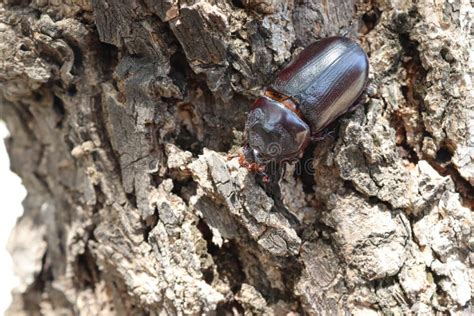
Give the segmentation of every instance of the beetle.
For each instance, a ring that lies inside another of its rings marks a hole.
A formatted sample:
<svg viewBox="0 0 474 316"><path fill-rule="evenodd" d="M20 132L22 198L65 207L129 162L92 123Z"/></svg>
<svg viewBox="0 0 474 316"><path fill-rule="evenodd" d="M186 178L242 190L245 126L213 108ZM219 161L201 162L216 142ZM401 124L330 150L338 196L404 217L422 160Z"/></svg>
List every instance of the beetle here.
<svg viewBox="0 0 474 316"><path fill-rule="evenodd" d="M326 127L340 116L356 105L358 100L363 93L367 84L369 69L368 57L362 48L355 42L345 37L336 36L322 39L305 48L296 58L279 72L274 80L265 90L263 94L253 104L247 118L245 128L245 142L239 163L250 171L264 173L265 167L272 161L281 164L302 156L305 149L311 141L317 139L317 135Z"/></svg>

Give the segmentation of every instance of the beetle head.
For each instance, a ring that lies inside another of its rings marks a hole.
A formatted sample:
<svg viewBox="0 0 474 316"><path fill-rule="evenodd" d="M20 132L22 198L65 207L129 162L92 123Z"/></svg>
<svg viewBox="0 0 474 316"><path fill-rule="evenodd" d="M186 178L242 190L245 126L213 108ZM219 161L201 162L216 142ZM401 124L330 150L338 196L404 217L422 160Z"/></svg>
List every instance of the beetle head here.
<svg viewBox="0 0 474 316"><path fill-rule="evenodd" d="M244 155L246 160L251 163L255 163L259 165L265 165L272 161L279 163L288 162L297 157L305 149L309 142L310 136L310 128L298 115L279 102L266 97L259 97L255 102L248 116L245 131L247 141L247 145L244 149Z"/></svg>

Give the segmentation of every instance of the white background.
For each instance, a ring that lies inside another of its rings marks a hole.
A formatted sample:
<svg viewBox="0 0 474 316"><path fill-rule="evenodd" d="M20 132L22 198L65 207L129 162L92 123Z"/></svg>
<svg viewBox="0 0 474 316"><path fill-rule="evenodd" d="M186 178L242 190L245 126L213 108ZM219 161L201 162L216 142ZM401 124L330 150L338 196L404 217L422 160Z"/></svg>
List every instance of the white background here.
<svg viewBox="0 0 474 316"><path fill-rule="evenodd" d="M21 203L26 193L19 177L12 173L9 168L9 160L4 143L3 139L8 136L8 131L4 123L0 120L0 313L3 315L5 311L11 303L11 289L17 285L19 281L14 275L13 270L13 263L9 254L6 249L6 245L11 231L15 224L17 217L21 215L23 211Z"/></svg>

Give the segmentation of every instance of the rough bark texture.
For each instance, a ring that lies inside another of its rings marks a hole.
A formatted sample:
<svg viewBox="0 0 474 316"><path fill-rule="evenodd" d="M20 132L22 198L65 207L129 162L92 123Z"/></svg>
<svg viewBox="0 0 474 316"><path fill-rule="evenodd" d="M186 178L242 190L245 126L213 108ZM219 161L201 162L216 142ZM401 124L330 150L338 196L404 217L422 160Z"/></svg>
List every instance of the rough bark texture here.
<svg viewBox="0 0 474 316"><path fill-rule="evenodd" d="M9 244L22 284L15 291L11 314L196 314L206 312L237 314L353 314L357 315L448 312L469 314L473 280L473 223L471 215L474 179L474 118L470 69L472 8L467 0L374 1L246 0L80 0L76 1L4 0L0 7L0 116L12 131L7 143L14 171L21 176L28 191L24 214L19 220ZM240 146L247 108L279 69L308 44L324 36L343 34L357 39L369 54L371 66L369 97L365 105L339 119L335 135L310 148L303 159L315 172L298 172L290 165L279 186L267 186L225 156Z"/></svg>

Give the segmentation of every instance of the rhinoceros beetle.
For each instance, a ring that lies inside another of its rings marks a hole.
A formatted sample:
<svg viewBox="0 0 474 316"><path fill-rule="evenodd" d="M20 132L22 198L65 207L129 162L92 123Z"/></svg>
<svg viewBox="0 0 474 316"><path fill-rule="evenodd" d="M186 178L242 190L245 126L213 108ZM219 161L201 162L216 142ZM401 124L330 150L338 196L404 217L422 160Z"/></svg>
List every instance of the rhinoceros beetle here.
<svg viewBox="0 0 474 316"><path fill-rule="evenodd" d="M364 51L356 42L344 37L329 37L312 44L306 48L290 63L279 72L274 80L258 99L253 104L247 118L245 129L245 137L246 141L240 159L240 164L251 171L264 173L266 165L273 161L279 164L288 162L301 156L308 144L326 127L356 104L366 87L369 69L368 57Z"/></svg>

